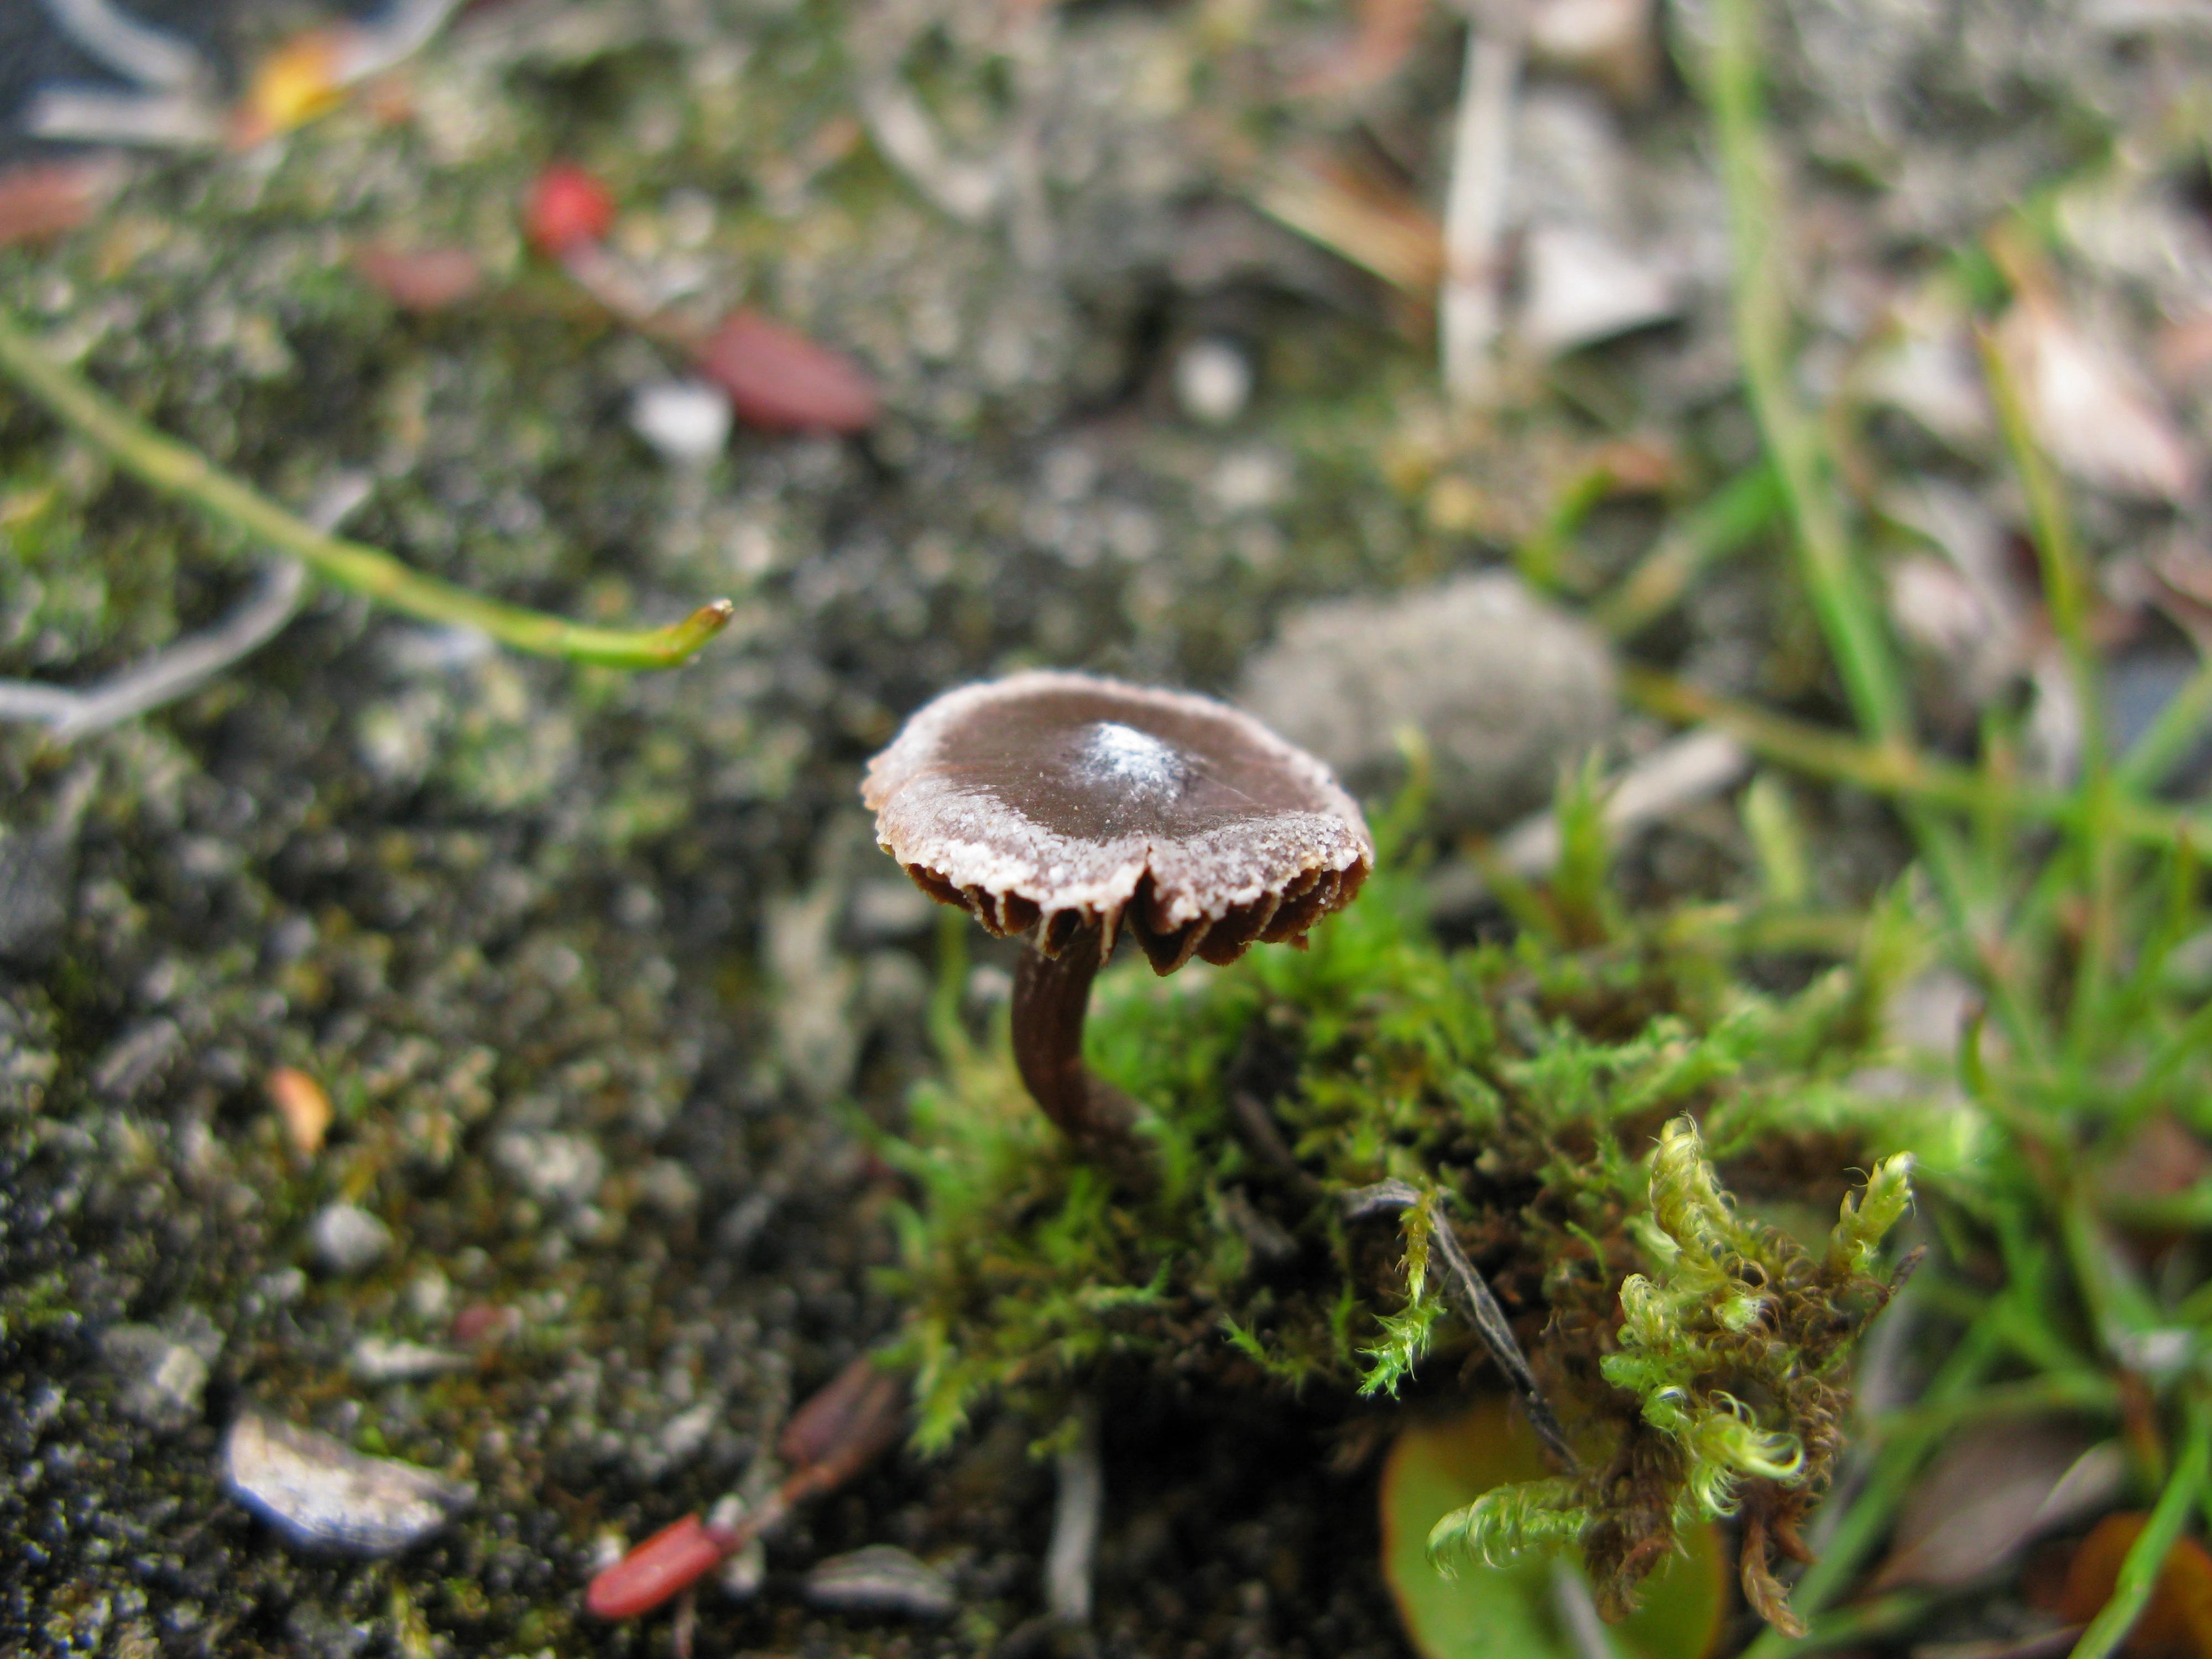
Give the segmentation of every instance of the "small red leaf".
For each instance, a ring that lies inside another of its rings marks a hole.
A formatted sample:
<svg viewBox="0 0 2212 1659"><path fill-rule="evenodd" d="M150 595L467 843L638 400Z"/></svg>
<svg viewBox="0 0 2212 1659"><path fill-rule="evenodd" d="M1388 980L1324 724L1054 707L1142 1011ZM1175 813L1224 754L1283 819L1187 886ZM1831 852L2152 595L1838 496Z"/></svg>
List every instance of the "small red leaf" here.
<svg viewBox="0 0 2212 1659"><path fill-rule="evenodd" d="M525 233L534 247L549 257L556 257L580 244L596 240L605 234L612 220L614 209L611 193L592 174L569 162L553 162L542 170L532 185L524 211Z"/></svg>
<svg viewBox="0 0 2212 1659"><path fill-rule="evenodd" d="M662 1529L630 1550L621 1560L596 1575L587 1589L586 1606L592 1616L609 1620L625 1619L652 1610L689 1587L720 1564L738 1541L727 1529L709 1527L693 1513Z"/></svg>
<svg viewBox="0 0 2212 1659"><path fill-rule="evenodd" d="M371 243L356 249L353 262L364 278L404 310L435 312L473 295L483 285L483 270L476 257L464 249L448 247L405 252L381 243Z"/></svg>
<svg viewBox="0 0 2212 1659"><path fill-rule="evenodd" d="M98 161L21 164L0 171L0 247L17 242L49 240L86 222L114 181L114 168Z"/></svg>
<svg viewBox="0 0 2212 1659"><path fill-rule="evenodd" d="M872 424L880 414L880 395L875 383L848 358L767 320L749 308L733 313L696 351L700 369L724 390L740 419L768 430L858 433Z"/></svg>

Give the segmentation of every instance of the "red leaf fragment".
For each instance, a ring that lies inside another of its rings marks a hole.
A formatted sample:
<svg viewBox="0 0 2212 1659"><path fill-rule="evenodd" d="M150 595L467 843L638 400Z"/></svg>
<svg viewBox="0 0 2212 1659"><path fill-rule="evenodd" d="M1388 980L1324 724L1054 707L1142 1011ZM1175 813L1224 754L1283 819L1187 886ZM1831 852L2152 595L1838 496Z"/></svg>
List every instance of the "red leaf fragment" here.
<svg viewBox="0 0 2212 1659"><path fill-rule="evenodd" d="M768 320L750 309L739 309L696 349L696 360L701 371L724 390L738 416L752 426L772 431L854 434L871 427L881 413L881 396L874 382L849 359Z"/></svg>
<svg viewBox="0 0 2212 1659"><path fill-rule="evenodd" d="M613 221L614 204L610 191L595 176L573 163L556 161L542 169L532 185L524 211L524 228L528 240L540 252L554 258L582 244L595 241L604 235Z"/></svg>
<svg viewBox="0 0 2212 1659"><path fill-rule="evenodd" d="M382 243L370 243L356 249L353 263L363 277L401 308L418 313L441 310L474 295L483 286L483 274L480 262L468 250L448 247L406 252Z"/></svg>
<svg viewBox="0 0 2212 1659"><path fill-rule="evenodd" d="M86 222L114 179L114 168L99 162L70 161L20 165L0 171L0 246L53 239Z"/></svg>
<svg viewBox="0 0 2212 1659"><path fill-rule="evenodd" d="M2203 1545L2186 1536L2177 1539L2166 1557L2148 1602L2118 1650L2130 1659L2212 1659L2212 1557ZM2113 1596L2122 1563L2148 1519L2143 1513L2123 1511L2106 1516L2081 1544L2068 1571L2059 1613L2069 1624L2087 1624Z"/></svg>
<svg viewBox="0 0 2212 1659"><path fill-rule="evenodd" d="M704 1523L696 1512L675 1522L631 1549L621 1560L594 1576L586 1591L586 1607L594 1617L610 1620L627 1619L651 1610L688 1588L716 1566L744 1541L738 1534Z"/></svg>

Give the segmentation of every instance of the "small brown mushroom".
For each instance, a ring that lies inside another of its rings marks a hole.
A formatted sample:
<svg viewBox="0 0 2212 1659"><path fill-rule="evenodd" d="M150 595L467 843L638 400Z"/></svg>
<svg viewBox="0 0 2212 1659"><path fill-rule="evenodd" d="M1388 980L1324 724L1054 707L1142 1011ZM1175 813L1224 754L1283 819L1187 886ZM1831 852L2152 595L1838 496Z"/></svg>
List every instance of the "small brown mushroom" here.
<svg viewBox="0 0 2212 1659"><path fill-rule="evenodd" d="M1084 1155L1133 1186L1151 1185L1150 1164L1133 1133L1134 1103L1084 1069L1080 1045L1090 985L1124 928L1163 975L1197 956L1217 965L1234 961L1255 942L1304 943L1318 918L1351 901L1373 866L1374 845L1358 807L1322 764L1240 712L1204 698L1074 673L1036 672L950 691L921 709L868 769L862 799L877 814L878 841L931 897L966 908L993 935L1030 937L1015 979L1012 1030L1017 1066L1029 1092Z"/></svg>

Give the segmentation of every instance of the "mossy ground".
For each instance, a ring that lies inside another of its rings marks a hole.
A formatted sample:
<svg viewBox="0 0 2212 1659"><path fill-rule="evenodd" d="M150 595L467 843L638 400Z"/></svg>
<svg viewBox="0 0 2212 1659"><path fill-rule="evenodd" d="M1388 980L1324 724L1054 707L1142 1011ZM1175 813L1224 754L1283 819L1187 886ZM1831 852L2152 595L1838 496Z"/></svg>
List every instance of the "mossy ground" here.
<svg viewBox="0 0 2212 1659"><path fill-rule="evenodd" d="M1761 1528L1787 1538L1827 1480L1848 1414L1847 1348L1889 1294L1869 1250L1824 1267L1785 1233L1738 1216L1692 1172L1656 1161L1662 1127L1696 1118L1720 1152L1832 1159L1830 1183L1954 1131L1854 1082L1887 1049L1880 1013L1896 969L1871 928L1860 958L1782 998L1747 989L1714 941L1629 926L1605 901L1591 865L1536 898L1598 933L1575 946L1533 929L1515 944L1440 945L1424 920L1413 872L1386 868L1357 904L1317 927L1307 951L1257 949L1235 965L1158 982L1135 963L1101 980L1089 1047L1098 1071L1149 1109L1144 1127L1164 1176L1157 1195L1133 1199L1073 1158L1023 1093L1000 1042L977 1048L947 1029L949 1081L917 1091L911 1133L883 1150L922 1192L904 1224L896 1294L913 1307L894 1353L916 1370L921 1445L944 1446L982 1402L1012 1402L1048 1443L1102 1379L1150 1376L1224 1390L1282 1391L1352 1413L1360 1396L1464 1388L1483 1363L1465 1319L1449 1314L1427 1230L1447 1225L1502 1297L1589 1470L1547 1495L1565 1513L1487 1543L1582 1540L1607 1604L1624 1605L1681 1525L1739 1509L1744 1478ZM1703 1249L1711 1276L1624 1326L1624 1284L1668 1280ZM1698 1437L1733 1414L1791 1465L1715 1460ZM1347 1219L1345 1195L1389 1179L1425 1195L1404 1218ZM1656 1400L1670 1392L1686 1402L1670 1437ZM1899 1186L1893 1178L1875 1238L1896 1218ZM1589 823L1591 804L1568 800L1568 821Z"/></svg>

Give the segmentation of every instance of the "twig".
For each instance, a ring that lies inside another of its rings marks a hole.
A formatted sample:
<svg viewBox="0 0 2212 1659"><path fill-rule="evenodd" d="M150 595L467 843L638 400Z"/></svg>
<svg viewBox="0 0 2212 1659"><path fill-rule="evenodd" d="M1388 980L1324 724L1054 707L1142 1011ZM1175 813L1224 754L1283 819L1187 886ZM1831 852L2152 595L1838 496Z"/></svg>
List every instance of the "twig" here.
<svg viewBox="0 0 2212 1659"><path fill-rule="evenodd" d="M349 84L393 67L424 47L461 3L461 0L392 0L383 15L372 21L351 26L342 34L343 54L335 67L338 84Z"/></svg>
<svg viewBox="0 0 2212 1659"><path fill-rule="evenodd" d="M189 43L132 17L106 0L41 0L50 20L74 45L136 86L175 92L210 84L213 77L203 58Z"/></svg>
<svg viewBox="0 0 2212 1659"><path fill-rule="evenodd" d="M863 86L859 99L862 122L882 157L915 185L932 204L959 222L972 226L982 224L997 210L1005 190L1005 181L996 168L954 160L945 153L935 123L918 97L894 71Z"/></svg>
<svg viewBox="0 0 2212 1659"><path fill-rule="evenodd" d="M20 118L21 127L28 136L52 140L187 149L210 147L222 143L226 129L220 112L205 100L191 93L128 93L76 85L58 85L39 88Z"/></svg>
<svg viewBox="0 0 2212 1659"><path fill-rule="evenodd" d="M156 489L190 502L219 524L261 539L297 557L317 574L420 619L472 627L514 648L544 655L623 668L672 667L685 662L727 623L735 609L727 599L702 607L684 621L658 629L630 631L584 627L547 614L503 604L410 568L382 550L325 534L132 416L37 346L8 312L0 308L0 372L127 471Z"/></svg>
<svg viewBox="0 0 2212 1659"><path fill-rule="evenodd" d="M305 566L286 558L270 566L253 598L218 625L169 647L88 689L65 689L33 681L0 680L0 719L46 724L57 742L69 743L176 701L252 652L280 631L295 611L305 584ZM307 515L319 530L335 530L369 495L369 482L360 474L347 474L336 480Z"/></svg>
<svg viewBox="0 0 2212 1659"><path fill-rule="evenodd" d="M1752 756L1743 742L1724 732L1708 728L1690 732L1637 761L1608 786L1601 813L1606 827L1617 833L1627 832L1721 792L1739 780L1751 767ZM1561 851L1561 831L1555 814L1547 811L1526 821L1506 836L1498 847L1499 859L1517 875L1534 875L1556 865Z"/></svg>
<svg viewBox="0 0 2212 1659"><path fill-rule="evenodd" d="M1548 1577L1549 1601L1571 1653L1578 1659L1621 1659L1622 1649L1614 1641L1596 1606L1589 1583L1567 1560L1555 1559L1550 1563Z"/></svg>
<svg viewBox="0 0 2212 1659"><path fill-rule="evenodd" d="M1086 1396L1076 1406L1076 1437L1055 1456L1056 1499L1044 1574L1047 1604L1055 1620L1068 1626L1087 1626L1092 1611L1093 1569L1103 1503L1103 1479L1100 1453L1099 1412L1096 1400Z"/></svg>
<svg viewBox="0 0 2212 1659"><path fill-rule="evenodd" d="M1506 216L1515 116L1523 48L1519 0L1494 0L1472 9L1443 228L1444 269L1439 296L1441 368L1447 395L1461 408L1477 408L1491 401L1496 386L1492 352L1500 325L1502 272L1499 246Z"/></svg>
<svg viewBox="0 0 2212 1659"><path fill-rule="evenodd" d="M33 682L0 680L0 719L46 724L57 742L67 743L112 726L183 697L272 638L293 616L305 585L306 568L295 559L283 559L271 565L253 597L219 624L170 647L103 681L79 691Z"/></svg>
<svg viewBox="0 0 2212 1659"><path fill-rule="evenodd" d="M1463 1311L1488 1353L1522 1396L1531 1425L1565 1471L1574 1472L1580 1466L1492 1291L1468 1259L1449 1224L1440 1219L1431 1232L1431 1248L1445 1266L1447 1281L1457 1293ZM1346 1215L1352 1219L1399 1212L1421 1203L1422 1194L1405 1181L1392 1179L1345 1193L1341 1197Z"/></svg>

